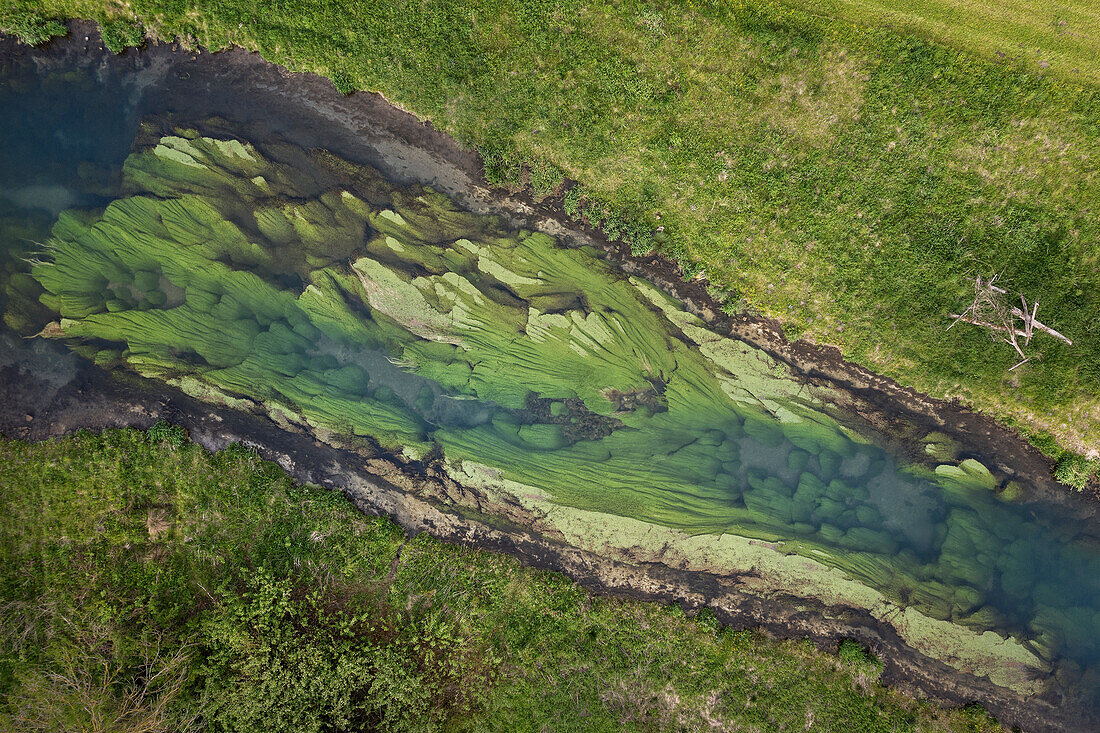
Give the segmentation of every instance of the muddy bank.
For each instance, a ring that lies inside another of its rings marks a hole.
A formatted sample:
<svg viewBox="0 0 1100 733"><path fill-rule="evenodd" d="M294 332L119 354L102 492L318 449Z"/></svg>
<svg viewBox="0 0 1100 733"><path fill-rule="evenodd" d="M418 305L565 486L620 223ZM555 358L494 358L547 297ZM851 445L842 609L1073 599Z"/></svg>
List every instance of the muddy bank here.
<svg viewBox="0 0 1100 733"><path fill-rule="evenodd" d="M692 564L663 548L629 547L603 553L579 550L544 508L479 488L475 481L459 482L438 459L407 460L361 442L354 451L343 451L259 417L204 406L159 383L104 373L46 344L7 362L0 376L5 398L2 425L4 434L35 439L84 427L149 423L161 416L187 426L197 440L214 449L234 440L256 445L301 480L342 488L365 510L394 517L410 531L429 531L446 539L513 552L536 564L562 570L595 588L714 606L733 624L764 626L777 633L812 636L821 641L849 635L869 644L889 660L888 677L958 702L981 699L1008 719L1037 730L1082 718L1083 712L1055 711L1061 701L1055 691L1025 701L992 684L978 681L913 650L891 626L862 609L791 596L778 587L762 587L752 571L731 571L720 565ZM514 224L539 228L575 245L595 244L623 269L641 273L682 298L713 328L761 347L805 376L808 383L842 396L842 406L881 428L902 452L914 453L909 440L933 428L958 440L1002 474L1025 481L1053 498L1061 496L1042 463L1019 442L987 422L953 406L936 403L804 344L786 344L774 324L749 317L729 319L720 314L699 283L682 284L674 267L656 258L637 260L590 232L571 230L551 204L536 207L519 197L498 197L484 187L475 158L441 135L369 94L338 98L327 81L308 75L289 75L242 51L183 57L164 46L115 58L93 50L94 37L85 44L79 31L70 40L56 45L41 63L73 64L102 68L130 65L144 87L141 98L171 107L175 100L187 98L189 116L213 116L232 108L235 124L252 138L280 137L304 148L323 146L345 159L378 167L404 183L427 183L474 210L502 215ZM281 96L280 115L271 116L270 95ZM187 90L201 87L203 95L187 95ZM1074 501L1074 512L1092 511ZM12 341L7 353L20 351Z"/></svg>

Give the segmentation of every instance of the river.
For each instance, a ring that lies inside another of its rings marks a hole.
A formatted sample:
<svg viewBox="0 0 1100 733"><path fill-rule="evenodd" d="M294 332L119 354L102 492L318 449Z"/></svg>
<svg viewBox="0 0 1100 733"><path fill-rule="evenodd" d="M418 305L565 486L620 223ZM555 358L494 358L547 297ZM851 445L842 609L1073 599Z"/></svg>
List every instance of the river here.
<svg viewBox="0 0 1100 733"><path fill-rule="evenodd" d="M528 205L508 209L483 192L459 193L464 183L414 139L364 135L373 118L331 89L328 107L319 81L290 104L297 77L171 50L110 60L82 50L77 38L61 53L7 52L0 70L0 303L4 319L0 377L56 394L74 379L118 381L150 394L185 394L219 414L240 413L348 454L438 476L479 496L475 510L460 498L432 497L444 511L490 525L540 533L594 555L741 578L745 590L861 610L924 656L980 681L995 710L999 693L1042 707L1090 717L1100 695L1100 532L1082 502L1052 500L1033 476L981 451L981 442L901 414L871 421L842 386L802 376L767 351L729 336L643 271L626 272L599 249L542 223Z"/></svg>

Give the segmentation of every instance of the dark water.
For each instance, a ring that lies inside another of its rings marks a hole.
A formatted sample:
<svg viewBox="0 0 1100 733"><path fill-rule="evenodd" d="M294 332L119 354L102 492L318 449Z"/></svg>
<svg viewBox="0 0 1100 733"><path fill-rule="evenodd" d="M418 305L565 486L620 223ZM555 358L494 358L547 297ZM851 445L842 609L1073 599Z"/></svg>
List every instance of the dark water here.
<svg viewBox="0 0 1100 733"><path fill-rule="evenodd" d="M228 395L296 414L299 425L482 464L500 469L507 478L545 489L563 504L643 519L694 533L734 533L774 540L846 571L898 603L971 628L1013 635L1057 669L1062 686L1091 699L1100 687L1100 546L1095 529L1068 508L1031 501L1029 489L984 468L981 456L936 435L919 436L900 452L853 416L838 415L780 385L783 375L723 369L703 357L676 309L581 252L564 252L549 240L465 214L452 204L392 186L410 181L399 169L376 181L325 163L307 149L322 146L355 163L377 162L378 155L337 124L280 113L278 92L245 77L203 78L195 65L44 67L23 59L0 67L0 302L10 329L66 318L66 345L105 366L176 380L186 376ZM208 167L232 159L203 138L250 142L267 187L284 177L306 222L291 241L254 229L270 199L247 187L251 172L184 196L178 165L147 151L165 139L173 157L189 149ZM258 243L256 252L199 250L160 223L182 211L231 223ZM352 205L329 199L321 245L308 249L309 203L336 189L356 195ZM423 294L461 303L466 315L434 323L440 304L422 305ZM311 286L345 311L328 321L305 295ZM340 217L362 204L370 224L347 228ZM57 303L77 297L92 304L75 317ZM72 211L73 234L53 229L63 211ZM100 255L105 263L93 277L76 271ZM123 180L124 161L129 171L148 173L142 184ZM387 223L379 212L398 212L399 224ZM755 369L752 355L731 362ZM193 124L201 132L175 134Z"/></svg>

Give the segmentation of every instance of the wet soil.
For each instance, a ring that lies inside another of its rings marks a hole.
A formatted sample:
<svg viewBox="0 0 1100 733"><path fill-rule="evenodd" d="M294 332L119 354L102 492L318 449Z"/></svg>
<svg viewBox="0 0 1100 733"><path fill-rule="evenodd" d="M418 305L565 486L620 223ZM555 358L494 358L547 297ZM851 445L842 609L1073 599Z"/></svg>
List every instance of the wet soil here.
<svg viewBox="0 0 1100 733"><path fill-rule="evenodd" d="M515 555L533 566L561 571L585 586L601 592L714 609L722 621L737 627L760 627L778 637L810 637L821 647L833 647L845 637L867 645L885 661L884 682L955 705L981 701L1005 723L1036 731L1098 729L1100 721L1055 692L1042 699L1023 699L985 680L961 673L908 647L893 628L860 610L832 607L787 594L762 595L744 590L739 573L690 572L661 564L617 562L571 547L518 505L503 505L451 480L437 461L409 462L367 443L338 448L286 429L259 415L212 408L169 387L134 376L110 375L51 342L26 343L0 333L0 433L11 438L41 440L85 429L131 426L144 428L163 418L186 428L194 440L213 451L235 442L251 445L300 481L340 489L365 513L389 516L411 533L428 532L442 539ZM93 24L76 22L69 37L32 52L11 38L0 38L0 61L31 56L40 64L131 70L145 79L148 103L170 111L184 99L192 119L232 113L233 124L251 139L278 137L305 147L324 147L346 159L380 168L395 182L428 184L478 212L498 214L513 223L550 232L568 244L595 246L626 272L645 276L685 303L715 330L767 351L808 382L829 387L843 395L843 405L893 438L897 448L913 454L913 438L934 429L959 441L997 472L1034 487L1036 498L1070 504L1079 515L1093 517L1098 504L1067 493L1050 478L1050 462L1017 435L957 403L935 400L843 359L838 349L785 340L779 323L750 314L726 316L700 281L685 282L677 265L659 256L634 257L625 245L607 241L598 231L569 220L553 198L538 203L521 194L505 194L488 188L478 156L454 140L374 94L337 95L329 81L315 75L291 73L239 48L215 54L189 52L167 43L114 56L103 50ZM278 115L272 116L273 97L279 99Z"/></svg>

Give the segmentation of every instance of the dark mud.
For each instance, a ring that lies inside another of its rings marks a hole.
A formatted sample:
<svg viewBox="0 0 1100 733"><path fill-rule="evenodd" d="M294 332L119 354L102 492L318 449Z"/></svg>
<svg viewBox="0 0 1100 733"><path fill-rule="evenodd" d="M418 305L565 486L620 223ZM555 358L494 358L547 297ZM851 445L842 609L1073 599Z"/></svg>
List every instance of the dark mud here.
<svg viewBox="0 0 1100 733"><path fill-rule="evenodd" d="M533 566L557 570L598 591L714 609L722 621L737 627L760 627L777 636L811 638L822 647L835 646L840 638L854 638L874 650L886 663L884 682L957 705L980 700L1005 723L1036 731L1096 729L1100 722L1053 692L1043 699L1023 699L983 679L963 674L910 648L892 627L859 610L833 607L785 594L762 595L746 590L739 575L690 572L661 564L616 562L572 547L521 506L502 504L454 482L433 462L409 462L366 443L345 451L287 430L260 416L212 408L164 385L135 377L111 376L55 344L0 334L0 433L12 438L40 440L84 429L150 425L163 418L187 428L195 441L213 451L235 442L249 444L301 481L343 490L364 512L389 516L411 533L428 532L442 539L516 555ZM38 63L135 71L145 82L145 98L167 110L200 87L203 108L188 105L186 113L195 118L233 112L233 120L258 138L277 136L304 147L324 147L349 160L377 167L397 182L428 184L477 211L498 214L517 224L545 230L574 245L595 245L625 271L644 275L680 299L715 330L767 351L809 382L841 391L847 408L871 422L916 459L911 439L933 429L959 440L997 472L1023 480L1045 500L1070 503L1078 515L1093 517L1097 504L1068 494L1051 479L1049 462L1024 441L992 420L956 404L935 400L843 360L838 349L785 340L779 323L748 314L726 317L700 281L685 282L677 265L657 256L633 257L626 247L568 219L553 199L535 202L522 195L505 195L488 190L477 156L447 136L373 94L337 95L329 81L315 75L290 73L240 49L214 54L188 52L167 43L113 57L102 49L93 25L75 22L71 36L31 53L12 39L0 39L0 61L31 56ZM270 116L272 94L281 98L279 117Z"/></svg>

